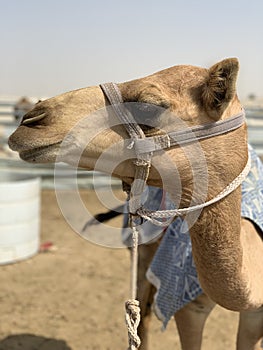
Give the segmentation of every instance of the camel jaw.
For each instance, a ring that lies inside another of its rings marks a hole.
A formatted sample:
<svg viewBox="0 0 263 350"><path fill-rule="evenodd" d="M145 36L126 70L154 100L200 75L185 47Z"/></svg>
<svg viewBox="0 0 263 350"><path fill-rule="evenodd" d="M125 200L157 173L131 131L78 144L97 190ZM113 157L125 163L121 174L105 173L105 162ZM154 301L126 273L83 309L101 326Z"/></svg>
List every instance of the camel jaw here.
<svg viewBox="0 0 263 350"><path fill-rule="evenodd" d="M60 146L60 142L54 144L37 147L36 148L26 149L19 151L19 155L21 159L27 162L34 163L45 163L56 162L56 159L59 152Z"/></svg>

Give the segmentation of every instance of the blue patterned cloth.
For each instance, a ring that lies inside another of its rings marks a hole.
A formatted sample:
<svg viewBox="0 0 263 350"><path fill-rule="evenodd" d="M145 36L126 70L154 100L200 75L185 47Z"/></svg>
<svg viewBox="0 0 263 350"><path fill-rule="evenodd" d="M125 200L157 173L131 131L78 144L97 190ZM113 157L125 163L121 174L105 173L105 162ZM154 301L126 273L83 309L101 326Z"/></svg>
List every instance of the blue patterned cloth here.
<svg viewBox="0 0 263 350"><path fill-rule="evenodd" d="M157 316L163 323L164 329L174 313L201 294L202 290L197 277L197 273L192 256L192 247L189 233L185 233L185 222L181 218L177 218L167 229L156 253L146 275L148 280L156 287L157 291L155 295L154 306L154 310ZM242 205L241 212L242 216L248 218L257 224L263 232L263 165L253 149L249 145L249 151L252 163L251 169L246 180L242 183ZM150 186L148 197L150 199L151 209L158 209L160 205L160 198L162 198L162 190ZM166 200L165 205L171 206L171 204Z"/></svg>
<svg viewBox="0 0 263 350"><path fill-rule="evenodd" d="M249 151L251 159L251 169L246 179L242 184L242 196L241 213L242 217L247 218L257 224L261 231L263 231L263 164L253 149L249 144Z"/></svg>

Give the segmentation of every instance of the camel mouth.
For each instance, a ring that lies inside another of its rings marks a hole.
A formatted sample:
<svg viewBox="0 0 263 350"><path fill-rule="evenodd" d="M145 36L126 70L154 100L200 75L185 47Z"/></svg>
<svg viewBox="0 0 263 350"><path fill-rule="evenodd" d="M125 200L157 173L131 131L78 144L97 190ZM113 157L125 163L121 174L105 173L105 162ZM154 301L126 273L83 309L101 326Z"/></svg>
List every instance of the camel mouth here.
<svg viewBox="0 0 263 350"><path fill-rule="evenodd" d="M40 163L55 162L59 149L61 142L57 142L57 143L52 144L24 150L20 151L19 154L20 158L25 161L33 163L36 162Z"/></svg>

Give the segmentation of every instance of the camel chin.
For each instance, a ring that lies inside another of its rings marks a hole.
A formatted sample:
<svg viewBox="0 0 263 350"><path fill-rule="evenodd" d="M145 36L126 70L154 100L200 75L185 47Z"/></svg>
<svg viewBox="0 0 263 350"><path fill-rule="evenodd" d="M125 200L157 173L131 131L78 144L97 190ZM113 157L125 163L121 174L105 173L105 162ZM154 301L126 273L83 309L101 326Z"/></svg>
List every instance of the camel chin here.
<svg viewBox="0 0 263 350"><path fill-rule="evenodd" d="M31 163L54 163L56 162L60 147L60 143L56 143L56 144L38 147L24 150L20 151L19 154L20 158L25 161Z"/></svg>

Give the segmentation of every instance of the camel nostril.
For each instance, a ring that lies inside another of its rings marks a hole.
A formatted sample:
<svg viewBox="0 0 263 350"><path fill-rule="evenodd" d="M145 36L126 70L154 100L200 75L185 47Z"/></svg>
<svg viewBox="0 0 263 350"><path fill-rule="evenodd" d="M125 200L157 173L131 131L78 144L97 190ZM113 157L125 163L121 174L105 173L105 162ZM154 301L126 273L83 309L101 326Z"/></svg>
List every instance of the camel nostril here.
<svg viewBox="0 0 263 350"><path fill-rule="evenodd" d="M38 121L44 118L45 117L45 113L43 113L34 117L30 117L23 120L22 119L21 125L26 125L37 122Z"/></svg>

